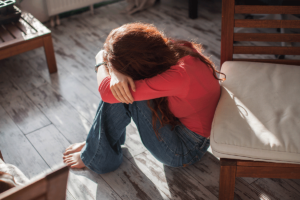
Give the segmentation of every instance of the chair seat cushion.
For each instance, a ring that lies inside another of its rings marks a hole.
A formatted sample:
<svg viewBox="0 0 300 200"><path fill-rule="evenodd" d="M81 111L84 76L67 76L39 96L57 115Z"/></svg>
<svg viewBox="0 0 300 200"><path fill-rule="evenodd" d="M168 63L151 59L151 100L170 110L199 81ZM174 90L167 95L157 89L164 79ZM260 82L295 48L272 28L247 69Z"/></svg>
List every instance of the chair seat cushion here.
<svg viewBox="0 0 300 200"><path fill-rule="evenodd" d="M215 156L223 158L289 163L300 163L300 66L264 63L229 61L223 64L221 71L225 73L227 78L221 85L221 96L215 114L212 126L211 135L211 144L212 150Z"/></svg>

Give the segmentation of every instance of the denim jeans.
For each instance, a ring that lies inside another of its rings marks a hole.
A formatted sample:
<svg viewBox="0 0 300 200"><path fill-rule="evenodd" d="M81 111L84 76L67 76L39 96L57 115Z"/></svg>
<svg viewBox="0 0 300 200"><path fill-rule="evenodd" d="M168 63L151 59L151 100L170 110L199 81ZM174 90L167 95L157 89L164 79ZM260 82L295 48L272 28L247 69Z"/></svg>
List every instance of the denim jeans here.
<svg viewBox="0 0 300 200"><path fill-rule="evenodd" d="M85 147L81 150L81 159L88 168L99 174L107 173L115 170L121 165L123 156L121 146L125 142L126 130L126 126L130 123L132 118L138 129L142 142L155 158L166 165L174 167L180 167L192 164L200 160L207 150L210 144L210 140L189 130L183 125L178 125L171 131L171 126L167 125L159 129L160 137L160 141L156 136L152 126L152 114L150 109L147 105L147 101L138 101L128 105L123 103L111 104L101 101L96 113L94 121L87 138ZM159 121L156 126L160 127Z"/></svg>

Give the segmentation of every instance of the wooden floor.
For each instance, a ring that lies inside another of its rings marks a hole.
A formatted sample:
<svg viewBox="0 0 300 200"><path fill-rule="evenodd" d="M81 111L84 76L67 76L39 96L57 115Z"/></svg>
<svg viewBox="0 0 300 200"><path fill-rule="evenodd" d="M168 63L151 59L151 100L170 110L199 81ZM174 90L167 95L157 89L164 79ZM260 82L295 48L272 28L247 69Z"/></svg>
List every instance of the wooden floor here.
<svg viewBox="0 0 300 200"><path fill-rule="evenodd" d="M220 59L221 0L199 1L199 18L195 20L188 19L187 1L181 0L163 0L156 6L146 11L130 16L120 13L126 6L126 2L120 2L96 9L93 17L89 12L63 19L60 26L52 29L53 39L58 67L58 73L49 75L43 49L39 49L0 61L0 149L6 162L13 164L20 168L29 179L38 177L62 165L62 154L65 148L72 143L84 141L91 125L100 97L97 90L96 78L93 67L95 63L94 57L101 48L110 30L123 24L138 21L153 23L171 37L197 41L203 44L207 55L211 55L212 60L219 66ZM218 198L219 160L209 152L197 164L184 168L171 168L163 165L155 159L142 145L135 124L131 123L127 128L127 138L123 150L125 155L122 166L116 171L103 175L99 175L87 169L70 171L67 196L69 200L136 199L181 199L185 200L196 199L212 200ZM300 180L270 179L238 178L235 191L235 199L272 199L281 200L300 199Z"/></svg>

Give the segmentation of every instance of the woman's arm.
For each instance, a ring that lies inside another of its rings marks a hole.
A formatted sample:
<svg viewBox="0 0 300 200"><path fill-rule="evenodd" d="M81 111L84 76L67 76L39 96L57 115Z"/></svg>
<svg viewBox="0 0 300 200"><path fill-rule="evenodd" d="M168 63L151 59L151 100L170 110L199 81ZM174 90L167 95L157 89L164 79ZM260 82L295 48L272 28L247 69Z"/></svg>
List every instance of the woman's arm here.
<svg viewBox="0 0 300 200"><path fill-rule="evenodd" d="M97 72L97 77L98 89L101 83L106 77L110 76L106 66L104 65L102 65L98 67ZM101 63L103 62L104 50L100 50L102 51L99 51L95 58L96 60L96 64Z"/></svg>
<svg viewBox="0 0 300 200"><path fill-rule="evenodd" d="M104 65L102 65L98 67L97 73L97 77L98 89L101 83L105 78L110 76L106 66Z"/></svg>
<svg viewBox="0 0 300 200"><path fill-rule="evenodd" d="M133 81L136 87L136 91L131 93L135 101L139 101L153 99L162 97L173 96L185 96L188 91L189 78L186 73L184 68L178 66L174 66L165 72L154 77L140 80ZM110 89L111 77L107 77L102 83L99 88L99 91L101 95L102 100L108 103L116 103L120 102L115 97Z"/></svg>
<svg viewBox="0 0 300 200"><path fill-rule="evenodd" d="M113 68L110 68L111 79L110 82L110 89L115 98L119 101L123 103L127 103L127 104L131 103L132 104L134 100L131 93L129 89L129 85L130 85L132 90L135 92L135 85L133 79L130 77L120 73L112 67Z"/></svg>
<svg viewBox="0 0 300 200"><path fill-rule="evenodd" d="M135 86L134 82L132 78L122 74L117 71L112 67L111 66L109 71L106 65L102 65L98 67L97 72L97 76L98 88L99 88L101 84L106 77L111 77L110 84L110 89L115 98L120 102L130 104L128 103L133 103L134 100L129 89L128 85L129 83L133 91L135 91ZM106 51L102 50L96 55L96 63L101 63L105 60L103 58L105 53L105 52ZM102 95L100 91L100 93L103 100L103 95Z"/></svg>

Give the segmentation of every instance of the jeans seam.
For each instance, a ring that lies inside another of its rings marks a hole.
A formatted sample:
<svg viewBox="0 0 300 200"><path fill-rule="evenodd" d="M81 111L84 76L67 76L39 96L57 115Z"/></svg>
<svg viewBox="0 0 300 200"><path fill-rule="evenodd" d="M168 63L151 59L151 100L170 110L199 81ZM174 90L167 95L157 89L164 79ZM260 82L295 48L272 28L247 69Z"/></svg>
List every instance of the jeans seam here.
<svg viewBox="0 0 300 200"><path fill-rule="evenodd" d="M207 137L201 146L199 150L202 150L206 144L209 139Z"/></svg>
<svg viewBox="0 0 300 200"><path fill-rule="evenodd" d="M165 141L164 141L162 137L161 139L166 147L174 154L176 155L174 156L185 156L189 154L190 152L195 150L197 145L194 145L196 146L192 149L188 149L190 150L185 154L179 154L175 152L170 148L169 147ZM152 124L145 115L139 107L137 104L137 107L140 112L148 122L152 127Z"/></svg>
<svg viewBox="0 0 300 200"><path fill-rule="evenodd" d="M137 104L137 107L140 112L148 122L152 127L152 124L145 115L139 107ZM169 147L163 139L162 137L161 140L162 140L164 145L173 153L176 155L179 155L175 153L177 152L175 152L169 148Z"/></svg>
<svg viewBox="0 0 300 200"><path fill-rule="evenodd" d="M193 138L196 142L197 143L201 142L201 139L198 139L195 135L194 136L192 132L191 134L188 130L185 130L188 128L183 127L182 128L189 136Z"/></svg>
<svg viewBox="0 0 300 200"><path fill-rule="evenodd" d="M177 155L185 156L189 154L191 154L189 153L193 151L197 148L198 144L196 141L196 143L193 148L194 149L189 149L188 147L188 151L184 154L179 154ZM185 145L186 146L187 146L185 142L184 143L184 139L182 139L182 140ZM188 134L186 130L184 130L188 135L190 135L189 132Z"/></svg>

